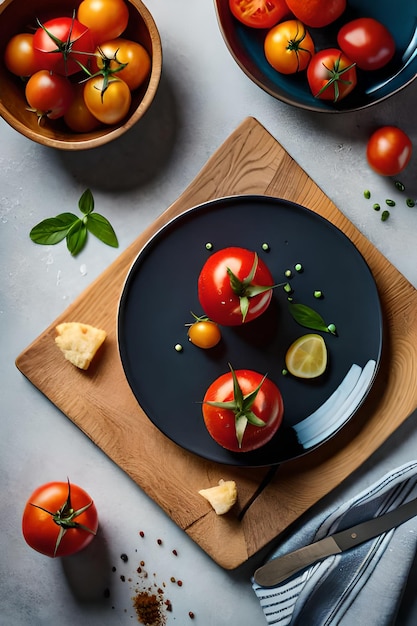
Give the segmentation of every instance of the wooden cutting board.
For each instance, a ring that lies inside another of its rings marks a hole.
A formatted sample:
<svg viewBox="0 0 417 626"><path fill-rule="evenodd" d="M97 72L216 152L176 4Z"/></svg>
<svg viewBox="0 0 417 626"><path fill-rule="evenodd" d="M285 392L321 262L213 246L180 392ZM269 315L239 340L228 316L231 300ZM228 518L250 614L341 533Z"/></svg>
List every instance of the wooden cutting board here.
<svg viewBox="0 0 417 626"><path fill-rule="evenodd" d="M353 472L389 437L417 406L417 294L415 289L379 252L336 207L272 136L254 118L247 118L218 149L180 197L30 345L17 357L16 364L20 371L119 466L204 550L222 567L232 569L240 565L282 532L303 513ZM119 357L116 334L118 302L126 275L137 254L150 237L169 220L195 205L218 197L236 194L262 194L284 198L308 207L331 221L351 239L366 259L376 280L382 303L386 329L381 367L374 387L356 416L330 441L300 459L281 465L268 484L242 515L264 478L268 476L268 468L240 469L209 462L185 451L169 440L155 428L138 405L126 381ZM105 329L109 335L102 350L87 372L79 371L64 359L54 343L55 325L63 321L81 321ZM220 478L236 480L238 488L238 504L227 516L218 517L207 502L197 493L199 489L215 485Z"/></svg>

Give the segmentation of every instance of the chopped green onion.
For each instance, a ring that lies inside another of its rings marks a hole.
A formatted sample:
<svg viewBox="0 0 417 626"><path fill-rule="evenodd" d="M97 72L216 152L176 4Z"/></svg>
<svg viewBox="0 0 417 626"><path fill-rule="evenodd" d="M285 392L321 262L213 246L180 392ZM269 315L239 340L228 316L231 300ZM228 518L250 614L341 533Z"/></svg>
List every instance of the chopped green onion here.
<svg viewBox="0 0 417 626"><path fill-rule="evenodd" d="M369 190L365 190L364 192L364 196L366 199L370 199L371 195L371 192Z"/></svg>
<svg viewBox="0 0 417 626"><path fill-rule="evenodd" d="M379 211L381 207L380 208L380 204L376 203L373 205L373 209L376 211Z"/></svg>
<svg viewBox="0 0 417 626"><path fill-rule="evenodd" d="M384 221L388 220L389 216L390 216L390 212L388 210L384 210L381 216L381 220Z"/></svg>
<svg viewBox="0 0 417 626"><path fill-rule="evenodd" d="M270 249L270 245L269 247L268 243L263 243L262 246L262 250L267 251L271 250Z"/></svg>
<svg viewBox="0 0 417 626"><path fill-rule="evenodd" d="M408 198L406 201L407 206L411 208L415 206L416 203L414 202L416 201L411 198Z"/></svg>
<svg viewBox="0 0 417 626"><path fill-rule="evenodd" d="M386 199L385 202L388 206L393 207L394 207L396 203L395 202L394 200L390 199Z"/></svg>
<svg viewBox="0 0 417 626"><path fill-rule="evenodd" d="M395 185L398 190L402 192L406 189L405 188L404 184L400 181L395 181Z"/></svg>

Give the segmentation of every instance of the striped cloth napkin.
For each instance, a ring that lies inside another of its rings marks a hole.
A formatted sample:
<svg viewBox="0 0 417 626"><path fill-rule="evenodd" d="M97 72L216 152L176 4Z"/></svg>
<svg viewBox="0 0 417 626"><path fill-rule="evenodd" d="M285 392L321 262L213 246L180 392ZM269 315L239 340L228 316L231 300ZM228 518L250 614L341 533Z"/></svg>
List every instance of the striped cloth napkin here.
<svg viewBox="0 0 417 626"><path fill-rule="evenodd" d="M402 595L404 586L417 548L417 517L378 537L343 553L329 557L313 565L274 588L262 588L252 580L253 589L259 599L268 624L280 626L385 626L393 624ZM412 461L395 469L361 493L342 504L323 520L323 513L308 521L301 530L279 545L270 558L274 558L356 524L396 508L410 499L417 497L417 461Z"/></svg>

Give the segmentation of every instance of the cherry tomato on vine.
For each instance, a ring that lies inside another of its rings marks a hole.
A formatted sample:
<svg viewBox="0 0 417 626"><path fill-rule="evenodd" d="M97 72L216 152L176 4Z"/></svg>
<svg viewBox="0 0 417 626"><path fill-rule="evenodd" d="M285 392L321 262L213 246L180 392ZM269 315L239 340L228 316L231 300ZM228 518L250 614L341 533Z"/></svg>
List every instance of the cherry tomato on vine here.
<svg viewBox="0 0 417 626"><path fill-rule="evenodd" d="M255 252L239 247L229 247L220 250L211 255L205 263L199 275L198 282L198 296L201 305L208 318L222 325L229 326L241 325L256 318L264 312L268 307L272 298L273 278L268 268Z"/></svg>
<svg viewBox="0 0 417 626"><path fill-rule="evenodd" d="M81 71L80 63L87 67L95 50L94 42L88 27L71 17L60 17L49 20L37 29L34 35L33 42L36 60L41 68L68 76Z"/></svg>
<svg viewBox="0 0 417 626"><path fill-rule="evenodd" d="M357 83L357 77L355 64L341 51L335 48L330 48L317 52L312 58L307 69L307 78L311 92L317 98L324 100L331 100L336 103L346 97L355 87Z"/></svg>
<svg viewBox="0 0 417 626"><path fill-rule="evenodd" d="M74 85L74 97L72 102L64 115L64 120L68 127L75 132L83 133L90 132L101 126L101 122L91 114L85 103L83 92L84 92L84 84Z"/></svg>
<svg viewBox="0 0 417 626"><path fill-rule="evenodd" d="M395 176L405 169L410 160L412 152L412 142L406 133L399 128L394 126L384 126L375 131L368 140L366 154L368 162L372 169L382 176Z"/></svg>
<svg viewBox="0 0 417 626"><path fill-rule="evenodd" d="M73 86L66 77L46 70L40 70L31 76L26 84L25 95L30 108L38 115L39 121L44 117L51 119L57 119L63 116L71 104L74 96Z"/></svg>
<svg viewBox="0 0 417 626"><path fill-rule="evenodd" d="M127 4L122 0L83 0L78 7L77 18L80 22L89 28L97 45L104 41L110 40L119 37L127 27L129 18L129 12Z"/></svg>
<svg viewBox="0 0 417 626"><path fill-rule="evenodd" d="M98 528L98 516L96 508L90 496L79 486L72 484L68 482L50 482L39 487L32 493L25 506L22 521L22 530L24 538L30 547L39 552L50 557L60 557L73 554L83 549L93 540Z"/></svg>
<svg viewBox="0 0 417 626"><path fill-rule="evenodd" d="M337 37L338 45L350 59L352 59L360 69L370 71L379 69L386 65L392 58L395 52L395 40L387 28L381 23L375 19L368 17L363 17L351 21L343 25L339 31Z"/></svg>
<svg viewBox="0 0 417 626"><path fill-rule="evenodd" d="M346 8L346 0L286 0L288 8L295 17L301 21L307 26L317 28L323 27L333 22L342 15Z"/></svg>
<svg viewBox="0 0 417 626"><path fill-rule="evenodd" d="M85 83L84 90L84 97L85 103L91 114L103 123L109 125L119 123L127 114L129 110L131 102L131 93L129 88L126 83L115 76L111 76L107 79L100 75L91 78ZM106 80L109 81L106 87Z"/></svg>
<svg viewBox="0 0 417 626"><path fill-rule="evenodd" d="M138 88L146 79L149 76L151 68L151 61L150 56L146 49L140 44L136 42L121 38L111 40L101 43L99 47L96 51L96 57L95 64L98 71L104 67L104 59L102 55L108 59L114 59L109 63L110 70L115 70L120 67L120 64L127 64L117 72L117 77L126 82L131 91Z"/></svg>
<svg viewBox="0 0 417 626"><path fill-rule="evenodd" d="M234 17L247 26L255 28L266 29L272 27L289 14L289 10L285 0L229 0L229 4L230 10Z"/></svg>
<svg viewBox="0 0 417 626"><path fill-rule="evenodd" d="M39 64L36 59L33 44L34 35L30 33L19 33L11 38L6 46L4 58L5 64L8 70L14 74L21 77L26 77L30 76L40 69Z"/></svg>
<svg viewBox="0 0 417 626"><path fill-rule="evenodd" d="M264 43L264 48L266 59L274 69L283 74L292 74L306 69L315 51L314 43L311 36L302 23L298 20L288 20L278 24L268 31Z"/></svg>
<svg viewBox="0 0 417 626"><path fill-rule="evenodd" d="M202 407L204 421L210 435L218 444L227 449L236 452L245 452L254 450L266 444L275 434L281 424L284 410L282 397L278 388L270 379L252 370L234 370L230 367L230 371L220 376L210 385L205 394Z"/></svg>
<svg viewBox="0 0 417 626"><path fill-rule="evenodd" d="M221 332L219 326L214 322L205 317L198 317L194 316L196 321L189 326L188 335L189 341L198 347L205 349L209 349L214 347L221 341Z"/></svg>

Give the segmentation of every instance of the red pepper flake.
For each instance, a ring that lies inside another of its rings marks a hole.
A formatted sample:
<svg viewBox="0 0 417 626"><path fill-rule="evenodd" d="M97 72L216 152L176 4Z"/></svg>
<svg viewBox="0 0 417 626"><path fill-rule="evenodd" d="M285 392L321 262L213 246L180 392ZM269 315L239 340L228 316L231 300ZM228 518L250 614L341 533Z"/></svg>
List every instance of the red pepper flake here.
<svg viewBox="0 0 417 626"><path fill-rule="evenodd" d="M141 559L140 564L142 567L145 565L145 562L142 560Z"/></svg>
<svg viewBox="0 0 417 626"><path fill-rule="evenodd" d="M178 579L177 584L180 588L181 587L183 583L181 582L183 581L179 580Z"/></svg>
<svg viewBox="0 0 417 626"><path fill-rule="evenodd" d="M143 531L141 530L139 533L140 537L142 537L142 539L145 535Z"/></svg>
<svg viewBox="0 0 417 626"><path fill-rule="evenodd" d="M162 540L161 539L157 539L157 541L158 545L162 545Z"/></svg>
<svg viewBox="0 0 417 626"><path fill-rule="evenodd" d="M194 619L195 615L192 611L189 611L189 615L190 619Z"/></svg>
<svg viewBox="0 0 417 626"><path fill-rule="evenodd" d="M168 612L172 612L172 610L173 610L171 601L168 599L165 601L166 609Z"/></svg>
<svg viewBox="0 0 417 626"><path fill-rule="evenodd" d="M172 552L174 556L177 556L178 554L176 549L173 549Z"/></svg>

